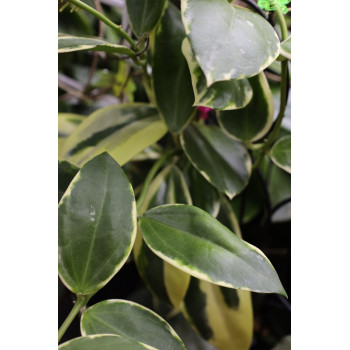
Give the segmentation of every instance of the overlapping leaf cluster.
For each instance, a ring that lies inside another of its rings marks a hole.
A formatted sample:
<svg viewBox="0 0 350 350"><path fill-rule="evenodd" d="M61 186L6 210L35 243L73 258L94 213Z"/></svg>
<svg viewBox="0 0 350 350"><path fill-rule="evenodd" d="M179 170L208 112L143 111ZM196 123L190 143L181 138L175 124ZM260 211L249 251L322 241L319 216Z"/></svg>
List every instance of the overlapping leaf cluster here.
<svg viewBox="0 0 350 350"><path fill-rule="evenodd" d="M269 139L277 114L289 112L278 105L281 94L279 84L270 82L264 71L273 64L278 67L290 57L290 38L281 44L275 30L266 19L247 9L235 6L224 0L182 0L180 9L167 0L147 1L126 0L129 21L137 44L133 47L120 43L111 43L107 39L59 34L59 52L65 55L77 51L101 51L114 58L123 59L136 71L140 71L148 102L119 103L99 108L87 116L71 113L59 113L59 275L65 286L87 303L91 296L108 283L129 258L134 260L140 275L151 292L177 312L181 312L202 337L220 349L249 349L252 340L253 316L250 292L286 294L274 268L263 252L242 239L239 224L249 221L261 211L264 196L259 175L265 179L272 205L277 205L290 197L290 128L287 121L282 123L277 142L271 143ZM107 300L88 308L81 317L81 337L59 345L63 349L185 349L185 345L171 327L156 314L140 305L122 300ZM141 161L151 162L152 167L142 183L136 202L128 165L137 164ZM275 214L276 221L289 219L289 207L282 206ZM210 108L209 121L198 118L197 106ZM142 53L138 46L145 37L151 44ZM246 208L243 217L239 217L243 204Z"/></svg>

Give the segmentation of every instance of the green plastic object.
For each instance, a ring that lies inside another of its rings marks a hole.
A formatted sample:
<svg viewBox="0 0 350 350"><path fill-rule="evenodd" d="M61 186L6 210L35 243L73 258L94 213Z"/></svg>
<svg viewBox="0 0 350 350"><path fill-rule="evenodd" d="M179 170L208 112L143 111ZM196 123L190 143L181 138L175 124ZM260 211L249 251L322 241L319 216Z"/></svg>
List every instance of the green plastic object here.
<svg viewBox="0 0 350 350"><path fill-rule="evenodd" d="M288 13L288 9L286 5L291 2L289 1L291 0L258 0L258 6L266 11L274 11L278 8L280 9L283 14L284 14Z"/></svg>

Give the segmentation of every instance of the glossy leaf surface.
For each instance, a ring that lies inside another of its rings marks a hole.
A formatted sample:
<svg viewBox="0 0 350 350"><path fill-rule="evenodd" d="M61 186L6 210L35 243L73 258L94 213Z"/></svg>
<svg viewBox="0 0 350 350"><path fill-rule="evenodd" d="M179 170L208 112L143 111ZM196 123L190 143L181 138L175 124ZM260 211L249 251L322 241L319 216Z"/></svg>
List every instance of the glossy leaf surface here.
<svg viewBox="0 0 350 350"><path fill-rule="evenodd" d="M139 220L141 229L146 243L158 256L178 268L198 278L221 286L267 293L277 293L286 295L275 270L264 254L255 247L238 238L235 234L206 212L196 207L178 204L161 206L147 211Z"/></svg>
<svg viewBox="0 0 350 350"><path fill-rule="evenodd" d="M174 133L179 133L189 121L194 114L195 110L193 107L194 96L191 83L191 77L187 63L181 51L181 47L185 34L179 10L170 3L157 28L153 38L154 44L154 49L152 61L153 82L156 101L161 114L166 122L170 131Z"/></svg>
<svg viewBox="0 0 350 350"><path fill-rule="evenodd" d="M136 234L136 212L134 194L128 179L122 169L115 160L106 153L103 153L86 164L74 178L61 200L59 205L58 222L59 226L58 235L58 269L61 280L71 291L77 294L90 294L102 288L117 272L125 262L130 253Z"/></svg>
<svg viewBox="0 0 350 350"><path fill-rule="evenodd" d="M184 350L185 347L181 340L175 332L165 320L152 311L136 303L124 300L106 300L94 305L86 310L83 314L81 320L81 331L82 335L102 334L114 334L129 338L141 343L160 350Z"/></svg>
<svg viewBox="0 0 350 350"><path fill-rule="evenodd" d="M253 313L250 292L246 291L226 288L212 284L208 282L194 278L192 278L184 303L184 311L186 317L202 337L221 350L230 350L234 349L249 350L252 341L253 333Z"/></svg>
<svg viewBox="0 0 350 350"><path fill-rule="evenodd" d="M190 276L186 273L174 267L161 259L151 251L141 238L141 234L138 234L134 248L134 256L136 265L141 276L148 287L159 299L176 308L179 307L186 293L190 280ZM139 216L148 208L164 204L178 203L193 204L184 177L177 167L173 165L169 165L160 172L151 184L146 198L138 213Z"/></svg>
<svg viewBox="0 0 350 350"><path fill-rule="evenodd" d="M272 160L277 166L291 174L291 136L289 135L281 138L274 144L270 152L270 155Z"/></svg>
<svg viewBox="0 0 350 350"><path fill-rule="evenodd" d="M229 137L219 128L215 126L207 126L194 123L187 127L181 136L181 141L183 149L194 167L215 187L220 191L228 195L231 199L237 194L241 192L247 184L249 180L251 172L251 160L247 151L243 145Z"/></svg>
<svg viewBox="0 0 350 350"><path fill-rule="evenodd" d="M225 0L181 0L182 19L194 53L197 60L205 75L208 86L217 81L236 79L254 76L270 65L278 57L280 46L279 40L273 28L267 21L257 14L245 9L234 7Z"/></svg>
<svg viewBox="0 0 350 350"><path fill-rule="evenodd" d="M106 151L122 166L134 156L163 137L167 131L166 125L161 119L156 109L147 104L139 103L134 104L129 104L115 105L102 108L93 113L76 128L66 141L63 148L63 155L65 159L78 166L81 166L94 157L99 154Z"/></svg>
<svg viewBox="0 0 350 350"><path fill-rule="evenodd" d="M129 19L131 25L134 32L136 36L140 36L144 33L150 33L154 27L155 27L162 15L166 2L165 0L126 0L126 6Z"/></svg>
<svg viewBox="0 0 350 350"><path fill-rule="evenodd" d="M67 34L59 34L58 39L58 53L63 53L75 51L89 50L92 51L102 51L112 53L124 54L126 55L133 56L134 52L130 49L124 46L108 42L100 38L88 37L80 37Z"/></svg>
<svg viewBox="0 0 350 350"><path fill-rule="evenodd" d="M187 61L191 74L192 84L195 96L194 106L203 106L219 110L230 110L245 107L249 102L253 96L253 92L247 79L222 81L214 83L209 87L207 87L205 76L196 59L191 48L189 40L185 38L182 44L182 51Z"/></svg>
<svg viewBox="0 0 350 350"><path fill-rule="evenodd" d="M274 111L273 98L265 75L262 71L261 73L249 79L250 84L253 89L253 97L250 102L245 108L229 111L223 111L219 113L219 122L221 127L231 136L238 140L249 141L254 141L259 139L267 133L271 127L273 122Z"/></svg>
<svg viewBox="0 0 350 350"><path fill-rule="evenodd" d="M101 335L85 336L73 339L64 343L57 348L60 350L103 350L140 350L151 349L148 347L127 337L123 337L116 335L110 335Z"/></svg>

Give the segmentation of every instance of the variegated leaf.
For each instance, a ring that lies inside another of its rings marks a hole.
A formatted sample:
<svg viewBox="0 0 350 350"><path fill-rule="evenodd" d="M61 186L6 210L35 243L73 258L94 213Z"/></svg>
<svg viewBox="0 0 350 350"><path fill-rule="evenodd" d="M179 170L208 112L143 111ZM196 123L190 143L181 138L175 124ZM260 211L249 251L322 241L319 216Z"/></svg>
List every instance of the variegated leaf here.
<svg viewBox="0 0 350 350"><path fill-rule="evenodd" d="M238 140L248 141L253 142L263 137L268 132L271 127L273 122L274 110L273 99L268 82L263 71L261 73L249 79L250 84L253 90L253 97L250 102L245 108L229 111L221 111L218 117L219 123L223 130L227 132L232 137Z"/></svg>
<svg viewBox="0 0 350 350"><path fill-rule="evenodd" d="M163 137L167 131L166 125L161 119L156 109L148 104L140 103L128 104L115 105L102 108L96 111L86 118L73 132L66 141L63 148L63 158L78 166L81 166L94 157L99 154L106 151L122 166L134 156Z"/></svg>
<svg viewBox="0 0 350 350"><path fill-rule="evenodd" d="M194 167L215 187L220 191L224 193L232 199L236 195L242 191L248 183L250 178L252 165L250 157L245 147L240 143L227 136L219 127L202 125L198 123L193 123L185 129L180 138L183 149Z"/></svg>
<svg viewBox="0 0 350 350"><path fill-rule="evenodd" d="M273 146L270 152L270 156L273 162L279 167L289 173L291 173L291 137L292 136L288 135L279 139Z"/></svg>
<svg viewBox="0 0 350 350"><path fill-rule="evenodd" d="M161 300L171 305L176 309L180 307L187 290L190 280L190 276L186 273L174 267L161 259L151 251L142 239L141 233L138 234L134 247L134 259L139 272L145 283L152 292ZM151 184L146 198L137 215L140 215L149 208L163 204L178 203L192 204L192 202L184 177L177 167L173 165L169 165L160 172Z"/></svg>
<svg viewBox="0 0 350 350"><path fill-rule="evenodd" d="M256 75L271 64L278 56L280 48L279 40L272 26L261 16L249 10L232 6L225 0L181 0L182 19L196 59L205 75L208 87L216 81L247 78Z"/></svg>
<svg viewBox="0 0 350 350"><path fill-rule="evenodd" d="M112 53L124 54L129 56L133 56L134 52L130 49L124 46L108 42L100 38L92 37L80 37L67 34L59 34L58 39L58 53L63 53L75 51L89 50L92 51L102 51Z"/></svg>
<svg viewBox="0 0 350 350"><path fill-rule="evenodd" d="M105 285L121 268L130 254L136 235L136 208L133 190L129 181L122 169L115 160L105 152L87 163L76 175L59 203L58 222L58 272L63 283L74 293L84 295L94 293Z"/></svg>
<svg viewBox="0 0 350 350"><path fill-rule="evenodd" d="M199 106L203 106L219 110L228 110L242 108L246 106L250 101L253 95L253 92L247 79L221 81L213 83L210 87L207 87L205 76L196 59L191 48L189 40L185 38L182 44L182 51L187 61L191 73L192 85L194 91L195 97L194 105Z"/></svg>
<svg viewBox="0 0 350 350"><path fill-rule="evenodd" d="M278 293L286 296L285 291L272 264L260 250L238 238L235 234L206 212L194 206L176 204L160 206L147 211L139 220L140 228L146 243L155 253L164 260L195 277L221 286L264 293Z"/></svg>
<svg viewBox="0 0 350 350"><path fill-rule="evenodd" d="M97 334L114 334L129 338L143 344L159 350L182 350L186 349L183 343L179 337L166 321L152 311L139 304L125 300L105 300L94 305L86 310L81 317L81 332L83 336Z"/></svg>

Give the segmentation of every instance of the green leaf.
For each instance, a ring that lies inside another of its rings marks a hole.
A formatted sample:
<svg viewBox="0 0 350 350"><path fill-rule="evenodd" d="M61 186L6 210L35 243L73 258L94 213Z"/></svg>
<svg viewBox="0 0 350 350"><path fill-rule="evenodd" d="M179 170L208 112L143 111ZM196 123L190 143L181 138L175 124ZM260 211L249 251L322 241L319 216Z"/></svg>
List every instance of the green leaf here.
<svg viewBox="0 0 350 350"><path fill-rule="evenodd" d="M253 95L253 92L247 79L222 81L214 83L208 88L206 84L206 78L195 57L191 48L189 40L185 38L182 44L182 51L187 61L191 74L192 84L195 96L194 106L203 106L219 110L228 110L241 108L246 106L250 101Z"/></svg>
<svg viewBox="0 0 350 350"><path fill-rule="evenodd" d="M277 166L291 174L291 137L292 136L288 135L279 139L273 146L270 152L270 156L272 160Z"/></svg>
<svg viewBox="0 0 350 350"><path fill-rule="evenodd" d="M243 145L229 137L218 127L201 125L197 123L193 123L187 127L181 136L181 142L183 149L194 167L215 187L220 191L228 195L231 199L237 194L241 192L247 184L249 180L252 166L250 157L247 151Z"/></svg>
<svg viewBox="0 0 350 350"><path fill-rule="evenodd" d="M156 101L161 114L166 122L171 133L179 133L189 121L194 114L195 110L193 107L194 96L191 83L191 77L186 60L182 54L181 47L185 34L179 10L170 3L156 31L153 35L152 39L154 50L152 60L152 70L154 90Z"/></svg>
<svg viewBox="0 0 350 350"><path fill-rule="evenodd" d="M59 161L58 164L58 200L60 201L61 198L67 189L69 185L79 170L79 168L78 168L66 161Z"/></svg>
<svg viewBox="0 0 350 350"><path fill-rule="evenodd" d="M221 350L230 350L234 349L245 350L249 350L252 342L253 334L253 313L250 292L246 291L226 288L212 284L208 282L192 278L183 306L185 316L202 337Z"/></svg>
<svg viewBox="0 0 350 350"><path fill-rule="evenodd" d="M273 208L282 203L291 197L291 175L285 171L278 167L272 164L267 179L268 189L270 197L271 203L271 207ZM272 216L272 222L280 222L287 221L291 219L291 202L289 201L278 209Z"/></svg>
<svg viewBox="0 0 350 350"><path fill-rule="evenodd" d="M129 19L131 26L133 31L136 36L140 36L144 33L150 33L159 21L163 13L166 2L165 0L126 0L126 6Z"/></svg>
<svg viewBox="0 0 350 350"><path fill-rule="evenodd" d="M58 53L63 53L75 51L89 50L90 51L102 51L112 53L124 54L129 56L133 56L134 52L130 49L124 46L108 42L100 38L92 37L84 37L74 36L67 34L59 34L58 39Z"/></svg>
<svg viewBox="0 0 350 350"><path fill-rule="evenodd" d="M156 142L166 134L167 130L165 123L160 118L157 110L149 105L142 103L137 103L133 104L127 104L115 105L102 108L94 112L76 128L66 141L63 148L63 158L78 166L81 166L94 157L99 154L106 151L121 165L123 165L140 152L149 146Z"/></svg>
<svg viewBox="0 0 350 350"><path fill-rule="evenodd" d="M158 256L171 264L195 277L221 286L265 293L273 293L286 294L275 270L267 258L260 250L240 239L236 235L206 212L194 206L176 204L157 207L147 211L139 220L140 228L146 243Z"/></svg>
<svg viewBox="0 0 350 350"><path fill-rule="evenodd" d="M291 60L291 36L288 37L288 38L281 43L281 48L280 53L281 55L289 60Z"/></svg>
<svg viewBox="0 0 350 350"><path fill-rule="evenodd" d="M284 130L289 132L290 134L291 128L291 89L289 89L287 104L285 108L284 115L281 126ZM272 94L273 98L274 108L275 112L274 113L274 119L276 119L279 113L280 105L280 84L270 84Z"/></svg>
<svg viewBox="0 0 350 350"><path fill-rule="evenodd" d="M124 337L117 335L99 335L86 336L75 338L62 344L57 348L60 350L117 350L143 350L147 349L150 350L151 348L144 345L129 338Z"/></svg>
<svg viewBox="0 0 350 350"><path fill-rule="evenodd" d="M174 267L161 259L150 250L141 238L141 234L138 234L134 247L134 256L136 265L140 274L150 291L160 299L173 307L178 308L182 302L187 290L190 280L190 276L182 271ZM160 172L150 185L148 194L143 204L137 214L140 215L149 208L163 204L180 203L193 204L184 177L177 167L171 164Z"/></svg>
<svg viewBox="0 0 350 350"><path fill-rule="evenodd" d="M120 335L151 347L161 350L165 349L170 350L182 350L186 349L182 341L165 320L152 311L136 303L124 300L107 300L98 303L87 309L83 314L81 320L81 331L82 335L102 334L113 334Z"/></svg>
<svg viewBox="0 0 350 350"><path fill-rule="evenodd" d="M265 75L263 72L249 79L250 84L253 89L253 97L249 104L244 108L238 110L226 111L220 112L218 117L219 123L223 130L227 132L229 135L238 140L248 141L252 142L258 140L266 134L272 126L274 114L273 98Z"/></svg>
<svg viewBox="0 0 350 350"><path fill-rule="evenodd" d="M219 195L217 191L194 167L191 167L188 172L189 182L189 188L191 195L192 200L194 205L204 210L210 214L215 218L218 214L220 207Z"/></svg>
<svg viewBox="0 0 350 350"><path fill-rule="evenodd" d="M61 200L59 205L58 220L59 227L58 234L58 270L61 279L68 289L77 294L89 294L95 292L104 286L117 272L125 262L131 251L136 235L136 209L133 191L129 181L122 169L115 160L106 153L103 153L86 164L74 178Z"/></svg>
<svg viewBox="0 0 350 350"><path fill-rule="evenodd" d="M278 57L280 46L279 40L272 26L259 15L248 10L231 6L226 0L182 0L181 3L183 23L197 61L205 74L208 86L217 81L246 78L257 74L267 67Z"/></svg>

